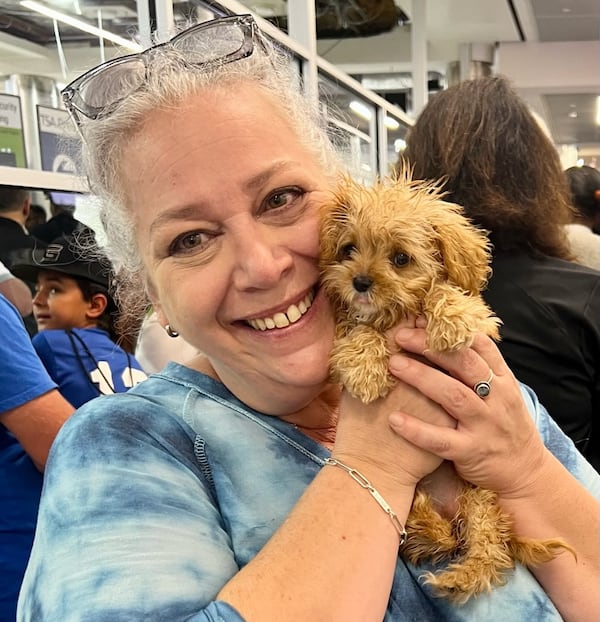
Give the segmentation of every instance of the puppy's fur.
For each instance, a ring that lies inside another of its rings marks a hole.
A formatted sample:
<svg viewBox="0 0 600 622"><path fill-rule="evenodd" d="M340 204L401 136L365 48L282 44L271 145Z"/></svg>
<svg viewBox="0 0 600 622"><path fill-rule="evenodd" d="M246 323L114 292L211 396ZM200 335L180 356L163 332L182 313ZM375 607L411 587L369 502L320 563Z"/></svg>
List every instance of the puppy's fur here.
<svg viewBox="0 0 600 622"><path fill-rule="evenodd" d="M385 332L408 316L424 315L427 320L427 347L435 351L452 351L469 345L475 333L481 330L497 340L499 322L479 295L490 274L488 238L463 216L460 207L443 201L441 192L435 185L411 180L408 171L402 171L397 178L377 182L371 189L345 178L330 203L323 207L321 226L321 279L336 317L336 335L330 361L332 380L341 383L352 395L367 403L385 395L396 382L388 371L390 348ZM511 518L498 507L495 494L464 482L456 514L452 520L445 519L435 510L423 484L419 485L406 526L408 538L401 550L404 557L415 564L428 559L436 564L445 559L451 561L443 571L423 575L436 594L460 603L505 581L516 560L526 565L535 565L552 559L564 546L560 540L540 542L519 538L512 531Z"/></svg>

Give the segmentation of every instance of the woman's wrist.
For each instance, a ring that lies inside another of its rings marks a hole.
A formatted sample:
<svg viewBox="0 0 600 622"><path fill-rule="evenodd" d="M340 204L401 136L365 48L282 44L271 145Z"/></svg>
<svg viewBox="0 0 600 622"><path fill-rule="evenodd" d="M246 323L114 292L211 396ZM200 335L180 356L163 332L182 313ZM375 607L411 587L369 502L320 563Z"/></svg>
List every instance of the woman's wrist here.
<svg viewBox="0 0 600 622"><path fill-rule="evenodd" d="M359 472L365 477L391 505L393 500L402 504L407 497L412 502L418 482L411 474L405 472L391 464L369 459L350 453L336 451L331 454L331 459L338 461Z"/></svg>

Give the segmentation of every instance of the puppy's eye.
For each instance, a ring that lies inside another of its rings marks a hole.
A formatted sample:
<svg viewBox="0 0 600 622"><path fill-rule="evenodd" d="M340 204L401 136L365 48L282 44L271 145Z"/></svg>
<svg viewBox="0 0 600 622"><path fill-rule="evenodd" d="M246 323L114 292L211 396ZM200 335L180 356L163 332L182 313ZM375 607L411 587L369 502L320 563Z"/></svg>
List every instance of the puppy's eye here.
<svg viewBox="0 0 600 622"><path fill-rule="evenodd" d="M345 245L341 247L339 255L339 258L343 260L344 259L349 259L352 255L356 249L355 245L350 243Z"/></svg>
<svg viewBox="0 0 600 622"><path fill-rule="evenodd" d="M396 267L403 267L407 265L410 261L410 257L406 253L400 252L395 254L391 258L392 264Z"/></svg>

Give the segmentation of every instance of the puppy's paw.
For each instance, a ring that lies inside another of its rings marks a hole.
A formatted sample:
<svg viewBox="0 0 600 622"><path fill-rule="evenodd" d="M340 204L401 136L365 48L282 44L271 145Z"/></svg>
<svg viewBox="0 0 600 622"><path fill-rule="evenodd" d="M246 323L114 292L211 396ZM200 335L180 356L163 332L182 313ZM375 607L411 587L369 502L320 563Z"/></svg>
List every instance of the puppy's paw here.
<svg viewBox="0 0 600 622"><path fill-rule="evenodd" d="M384 397L395 384L397 380L388 372L389 350L384 336L367 326L361 325L353 329L349 334L334 341L330 362L332 377L342 384L350 394L359 399L364 403L369 403L379 398Z"/></svg>
<svg viewBox="0 0 600 622"><path fill-rule="evenodd" d="M393 376L384 368L380 366L374 366L370 368L365 367L349 369L339 370L337 374L341 383L350 394L366 404L386 395L396 382Z"/></svg>
<svg viewBox="0 0 600 622"><path fill-rule="evenodd" d="M471 344L477 328L462 317L444 317L437 318L435 322L430 322L427 326L427 347L431 350L437 352L446 352L458 350Z"/></svg>

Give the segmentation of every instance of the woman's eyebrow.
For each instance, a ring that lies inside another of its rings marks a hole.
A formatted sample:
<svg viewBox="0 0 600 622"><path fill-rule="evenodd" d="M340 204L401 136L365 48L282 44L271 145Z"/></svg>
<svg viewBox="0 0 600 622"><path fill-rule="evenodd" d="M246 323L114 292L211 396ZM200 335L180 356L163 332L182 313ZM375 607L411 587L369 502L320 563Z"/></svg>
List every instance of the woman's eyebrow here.
<svg viewBox="0 0 600 622"><path fill-rule="evenodd" d="M273 175L292 168L301 166L299 162L287 160L281 160L274 163L267 168L261 171L257 174L253 176L245 182L244 187L245 190L253 190L262 187Z"/></svg>
<svg viewBox="0 0 600 622"><path fill-rule="evenodd" d="M151 224L150 229L151 234L166 223L176 221L197 219L199 214L202 210L202 204L186 204L167 209L159 215L156 218ZM264 186L272 176L283 171L301 166L299 162L284 160L276 162L244 182L243 187L246 192L250 192Z"/></svg>
<svg viewBox="0 0 600 622"><path fill-rule="evenodd" d="M167 223L182 220L190 220L194 218L198 219L199 208L199 204L193 205L185 205L169 208L163 212L151 223L150 232L151 233L156 229Z"/></svg>

